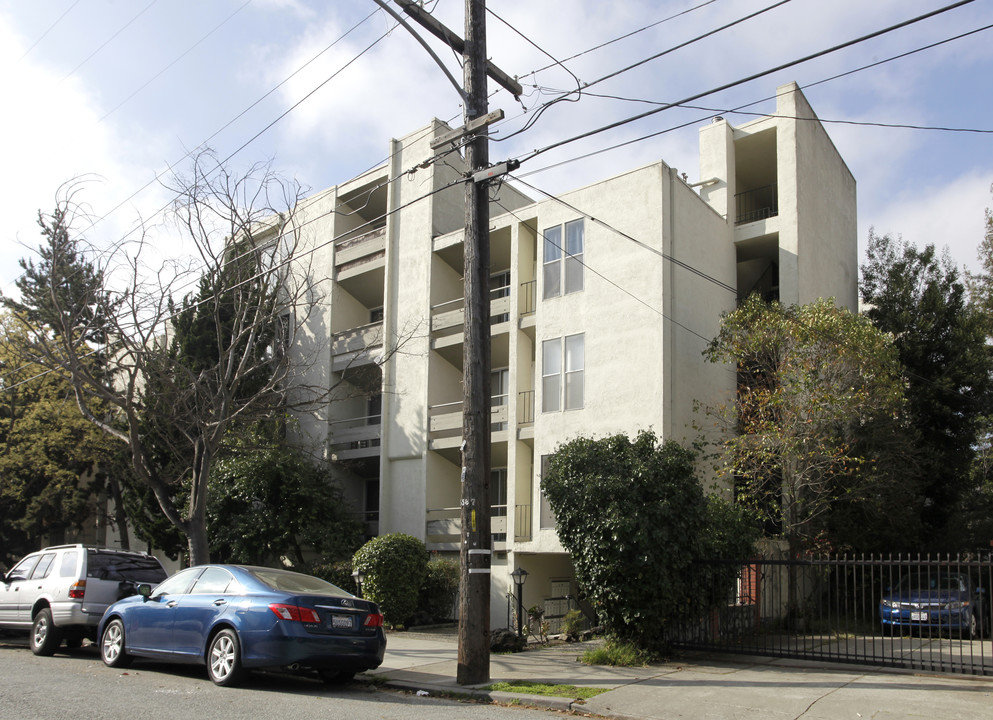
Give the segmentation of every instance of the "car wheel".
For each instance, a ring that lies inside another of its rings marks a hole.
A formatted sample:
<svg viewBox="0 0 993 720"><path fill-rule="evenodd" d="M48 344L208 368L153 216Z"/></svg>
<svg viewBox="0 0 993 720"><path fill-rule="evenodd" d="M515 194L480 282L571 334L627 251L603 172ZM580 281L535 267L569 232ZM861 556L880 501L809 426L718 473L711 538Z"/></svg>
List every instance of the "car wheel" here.
<svg viewBox="0 0 993 720"><path fill-rule="evenodd" d="M979 638L980 636L979 622L975 612L970 612L967 625L960 628L960 637L963 639L974 640Z"/></svg>
<svg viewBox="0 0 993 720"><path fill-rule="evenodd" d="M226 628L219 631L211 640L207 652L207 668L210 679L219 686L231 686L240 681L244 673L240 657L240 647L237 635L233 630Z"/></svg>
<svg viewBox="0 0 993 720"><path fill-rule="evenodd" d="M46 607L39 610L35 616L31 632L30 646L34 654L41 656L50 656L54 654L61 642L61 631L54 626L50 609Z"/></svg>
<svg viewBox="0 0 993 720"><path fill-rule="evenodd" d="M125 651L125 633L122 621L117 618L108 623L104 630L100 643L101 658L106 665L113 668L121 668L128 667L132 661L132 657Z"/></svg>
<svg viewBox="0 0 993 720"><path fill-rule="evenodd" d="M318 675L322 682L329 685L334 685L344 683L352 680L356 673L353 671L326 669L318 669Z"/></svg>

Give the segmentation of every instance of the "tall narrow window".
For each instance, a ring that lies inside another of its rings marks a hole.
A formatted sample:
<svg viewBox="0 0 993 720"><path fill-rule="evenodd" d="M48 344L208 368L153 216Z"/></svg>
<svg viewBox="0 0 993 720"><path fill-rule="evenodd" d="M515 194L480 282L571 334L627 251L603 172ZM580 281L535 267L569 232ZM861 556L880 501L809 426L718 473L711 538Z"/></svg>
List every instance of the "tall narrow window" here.
<svg viewBox="0 0 993 720"><path fill-rule="evenodd" d="M584 334L565 337L565 371L564 406L566 410L583 408L584 401Z"/></svg>
<svg viewBox="0 0 993 720"><path fill-rule="evenodd" d="M557 338L552 340L543 341L542 346L542 412L548 412L558 411L560 406L562 363L561 352L561 340Z"/></svg>
<svg viewBox="0 0 993 720"><path fill-rule="evenodd" d="M561 292L562 226L557 226L544 231L543 298L557 297Z"/></svg>
<svg viewBox="0 0 993 720"><path fill-rule="evenodd" d="M583 290L584 284L583 264L584 244L584 221L580 219L565 224L566 237L565 278L565 286L564 293L566 294Z"/></svg>
<svg viewBox="0 0 993 720"><path fill-rule="evenodd" d="M561 225L546 229L543 234L544 241L543 260L543 298L546 299L583 290L584 286L584 254L585 244L583 219L578 219Z"/></svg>
<svg viewBox="0 0 993 720"><path fill-rule="evenodd" d="M580 334L543 341L542 346L542 412L553 412L561 409L570 410L584 408L585 335Z"/></svg>
<svg viewBox="0 0 993 720"><path fill-rule="evenodd" d="M491 371L491 407L494 409L508 405L509 389L509 369L498 369ZM491 422L491 431L498 431L507 430L507 422Z"/></svg>

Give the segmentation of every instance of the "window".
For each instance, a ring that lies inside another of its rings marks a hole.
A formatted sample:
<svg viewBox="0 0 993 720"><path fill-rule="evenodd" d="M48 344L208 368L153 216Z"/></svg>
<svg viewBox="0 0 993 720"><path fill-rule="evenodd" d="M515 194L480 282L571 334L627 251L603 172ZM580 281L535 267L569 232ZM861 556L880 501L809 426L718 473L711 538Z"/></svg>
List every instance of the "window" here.
<svg viewBox="0 0 993 720"><path fill-rule="evenodd" d="M72 577L77 573L76 569L78 557L76 551L66 551L62 557L60 566L59 577Z"/></svg>
<svg viewBox="0 0 993 720"><path fill-rule="evenodd" d="M37 564L41 556L29 556L16 565L7 576L7 581L20 580L25 580L29 578L36 564Z"/></svg>
<svg viewBox="0 0 993 720"><path fill-rule="evenodd" d="M50 553L42 556L31 577L31 579L42 579L47 577L50 573L55 556L55 553Z"/></svg>
<svg viewBox="0 0 993 720"><path fill-rule="evenodd" d="M181 571L171 576L156 587L152 596L154 598L169 595L175 595L187 593L192 583L198 575L202 572L202 568L198 567L193 567Z"/></svg>
<svg viewBox="0 0 993 720"><path fill-rule="evenodd" d="M384 311L383 307L379 307L370 310L370 324L375 323L379 323L383 322L384 318Z"/></svg>
<svg viewBox="0 0 993 720"><path fill-rule="evenodd" d="M509 387L509 369L499 369L497 370L492 370L490 375L491 385L491 408L494 409L508 405ZM491 431L498 431L507 430L507 422L491 422Z"/></svg>
<svg viewBox="0 0 993 720"><path fill-rule="evenodd" d="M502 517L507 515L507 488L508 472L506 468L492 468L490 478L490 495L491 515L495 517Z"/></svg>
<svg viewBox="0 0 993 720"><path fill-rule="evenodd" d="M232 576L225 569L211 567L206 569L203 573L197 580L191 591L192 594L224 594L228 592L229 585L233 589L237 587Z"/></svg>
<svg viewBox="0 0 993 720"><path fill-rule="evenodd" d="M542 346L542 412L550 412L583 408L584 404L584 369L585 363L584 334L569 336L543 341Z"/></svg>
<svg viewBox="0 0 993 720"><path fill-rule="evenodd" d="M504 271L491 275L489 283L490 297L490 302L502 298L509 297L510 293L510 271ZM491 324L497 324L509 321L509 313L499 313L501 314L491 315Z"/></svg>
<svg viewBox="0 0 993 720"><path fill-rule="evenodd" d="M584 246L584 221L580 219L566 223L562 226L555 226L544 231L543 270L543 298L546 299L583 290L584 284L583 264Z"/></svg>

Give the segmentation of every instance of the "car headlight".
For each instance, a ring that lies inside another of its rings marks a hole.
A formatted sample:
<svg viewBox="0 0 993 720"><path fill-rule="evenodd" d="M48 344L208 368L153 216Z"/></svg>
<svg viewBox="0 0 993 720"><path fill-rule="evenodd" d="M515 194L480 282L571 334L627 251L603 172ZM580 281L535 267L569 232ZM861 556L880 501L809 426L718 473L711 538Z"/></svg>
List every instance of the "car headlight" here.
<svg viewBox="0 0 993 720"><path fill-rule="evenodd" d="M897 602L887 599L881 599L881 605L886 608L894 608L898 606Z"/></svg>
<svg viewBox="0 0 993 720"><path fill-rule="evenodd" d="M945 605L944 608L950 610L961 610L965 609L969 607L969 601L953 601Z"/></svg>

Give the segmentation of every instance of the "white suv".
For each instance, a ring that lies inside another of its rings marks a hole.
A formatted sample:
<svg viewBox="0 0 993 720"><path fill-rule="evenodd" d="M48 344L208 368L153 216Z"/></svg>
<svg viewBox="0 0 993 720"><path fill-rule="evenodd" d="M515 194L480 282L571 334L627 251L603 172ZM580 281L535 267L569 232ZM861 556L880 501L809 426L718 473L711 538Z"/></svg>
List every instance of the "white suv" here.
<svg viewBox="0 0 993 720"><path fill-rule="evenodd" d="M0 628L30 630L30 647L36 655L52 655L64 639L69 648L79 647L85 637L95 639L96 628L107 606L121 598L135 593L137 583L157 584L166 578L167 574L158 559L146 553L78 545L65 545L46 548L25 557L4 577L0 591Z"/></svg>

